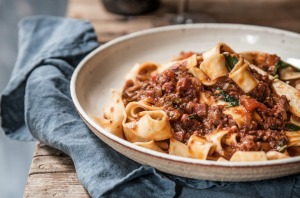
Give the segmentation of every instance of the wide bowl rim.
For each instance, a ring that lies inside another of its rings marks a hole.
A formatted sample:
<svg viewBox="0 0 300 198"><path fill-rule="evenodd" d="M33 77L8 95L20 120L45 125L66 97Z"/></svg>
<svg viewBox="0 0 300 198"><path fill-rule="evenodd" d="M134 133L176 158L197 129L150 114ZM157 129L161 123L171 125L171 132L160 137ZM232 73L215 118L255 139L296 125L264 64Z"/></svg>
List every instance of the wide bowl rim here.
<svg viewBox="0 0 300 198"><path fill-rule="evenodd" d="M199 24L177 25L159 27L143 30L125 35L112 40L98 47L88 54L78 65L74 71L71 80L70 85L71 97L76 109L84 121L88 122L90 125L100 133L116 143L144 154L150 155L158 159L163 159L172 161L176 162L185 163L193 165L205 166L224 167L230 168L253 167L274 166L290 164L300 162L300 156L283 159L265 161L249 162L230 162L202 160L171 155L163 153L158 152L135 145L129 142L114 135L108 131L103 128L98 124L87 114L82 106L79 101L76 90L76 81L81 70L86 66L90 59L91 59L103 50L119 43L132 39L136 37L140 37L145 35L168 31L172 31L188 29L237 29L250 30L260 32L268 32L273 34L277 34L295 38L300 40L300 34L293 32L270 27L251 25L238 24L222 23L214 24L216 23L208 23L204 24Z"/></svg>

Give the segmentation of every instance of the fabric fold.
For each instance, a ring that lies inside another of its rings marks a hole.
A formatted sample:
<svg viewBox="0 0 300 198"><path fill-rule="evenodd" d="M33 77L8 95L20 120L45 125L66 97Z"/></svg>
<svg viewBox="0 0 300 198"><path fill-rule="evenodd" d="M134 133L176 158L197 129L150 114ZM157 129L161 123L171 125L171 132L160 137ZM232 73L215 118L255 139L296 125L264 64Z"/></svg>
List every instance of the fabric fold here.
<svg viewBox="0 0 300 198"><path fill-rule="evenodd" d="M92 27L89 22L72 19L64 20L58 17L49 17L45 20L45 16L34 16L22 20L19 25L19 50L17 60L8 84L2 93L1 100L1 115L2 127L7 135L14 139L24 141L31 141L33 138L24 125L24 100L26 80L30 74L35 68L40 66L43 62L50 58L56 58L70 61L72 68L76 67L80 60L89 52L98 46L97 37Z"/></svg>

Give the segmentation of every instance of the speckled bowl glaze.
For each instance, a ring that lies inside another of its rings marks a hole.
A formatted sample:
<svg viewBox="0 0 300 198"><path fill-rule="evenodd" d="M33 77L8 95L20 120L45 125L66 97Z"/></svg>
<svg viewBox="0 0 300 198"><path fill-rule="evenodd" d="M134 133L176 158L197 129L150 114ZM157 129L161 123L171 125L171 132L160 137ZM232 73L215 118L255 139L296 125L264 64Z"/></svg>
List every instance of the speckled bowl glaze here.
<svg viewBox="0 0 300 198"><path fill-rule="evenodd" d="M269 161L248 163L242 162L225 162L207 161L181 157L161 153L143 148L115 136L101 127L92 119L91 115L99 116L102 112L103 107L108 104L111 97L111 88L121 89L125 81L124 76L135 63L141 63L145 61L155 61L159 63L167 62L172 57L182 51L189 51L191 50L200 52L209 49L219 42L225 42L236 51L258 50L277 54L287 61L289 57L292 60L300 59L300 35L295 33L285 31L276 29L263 27L232 24L195 24L189 25L169 26L141 31L118 38L101 46L88 55L79 65L74 72L71 82L71 95L74 103L79 113L88 126L97 136L111 147L122 154L140 163L152 166L163 172L190 178L220 181L250 181L274 178L294 174L300 172L300 157Z"/></svg>

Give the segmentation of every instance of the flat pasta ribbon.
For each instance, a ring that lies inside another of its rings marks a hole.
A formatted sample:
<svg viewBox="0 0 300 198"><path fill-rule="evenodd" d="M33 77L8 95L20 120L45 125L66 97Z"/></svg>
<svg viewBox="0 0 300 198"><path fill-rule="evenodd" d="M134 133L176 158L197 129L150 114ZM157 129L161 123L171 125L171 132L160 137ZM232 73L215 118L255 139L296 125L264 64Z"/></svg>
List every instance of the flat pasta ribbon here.
<svg viewBox="0 0 300 198"><path fill-rule="evenodd" d="M225 154L225 152L222 145L222 140L225 135L228 134L229 130L218 130L214 131L210 133L205 136L206 139L211 142L215 145L216 149L215 151L222 156L226 155Z"/></svg>
<svg viewBox="0 0 300 198"><path fill-rule="evenodd" d="M148 105L144 102L132 102L127 105L125 111L126 113L126 117L123 121L123 127L125 136L128 141L133 142L142 142L154 140L155 141L159 141L167 139L171 137L171 127L169 122L167 118L167 114L163 110L159 110L159 108Z"/></svg>
<svg viewBox="0 0 300 198"><path fill-rule="evenodd" d="M206 160L208 156L212 154L214 152L215 148L214 144L202 138L195 135L192 135L186 145L178 141L174 138L171 138L170 141L169 154L174 155L199 159Z"/></svg>
<svg viewBox="0 0 300 198"><path fill-rule="evenodd" d="M104 109L103 116L101 117L93 116L94 120L98 123L105 129L117 136L121 138L124 138L123 133L122 123L125 116L125 110L124 105L121 98L121 93L115 90L112 90L112 102Z"/></svg>
<svg viewBox="0 0 300 198"><path fill-rule="evenodd" d="M156 141L150 140L152 141L144 142L134 142L133 144L146 148L148 148L148 149L164 153L164 151L154 142Z"/></svg>
<svg viewBox="0 0 300 198"><path fill-rule="evenodd" d="M235 53L227 44L220 42L222 43L219 43L215 46L209 50L204 53L203 54L203 58L206 59L217 54L221 54L225 52L228 52L229 54L233 54Z"/></svg>
<svg viewBox="0 0 300 198"><path fill-rule="evenodd" d="M125 76L125 80L134 83L136 82L136 77L139 75L149 75L154 72L158 70L161 66L159 64L152 62L149 61L142 64L135 64L128 74Z"/></svg>
<svg viewBox="0 0 300 198"><path fill-rule="evenodd" d="M239 63L236 63L234 67L229 74L229 78L231 78L245 93L249 93L251 91L258 85L258 81L253 75L249 68L249 66L248 64L244 62L243 58L240 58L238 62Z"/></svg>
<svg viewBox="0 0 300 198"><path fill-rule="evenodd" d="M211 81L214 81L221 77L227 76L228 72L229 73L227 68L225 64L225 59L224 55L220 54L215 54L203 59L205 60L200 64L200 69L209 77Z"/></svg>
<svg viewBox="0 0 300 198"><path fill-rule="evenodd" d="M247 112L245 108L242 106L235 106L237 107L233 107L227 108L222 112L227 115L231 115L233 119L236 123L239 128L242 128L245 124L246 120L246 116L247 117L251 116L249 112Z"/></svg>
<svg viewBox="0 0 300 198"><path fill-rule="evenodd" d="M287 131L285 132L288 138L288 145L286 146L290 147L295 146L300 146L300 131L293 132L289 131Z"/></svg>
<svg viewBox="0 0 300 198"><path fill-rule="evenodd" d="M267 156L265 152L263 151L236 151L232 156L229 161L236 162L246 162L261 161L265 161L267 160Z"/></svg>
<svg viewBox="0 0 300 198"><path fill-rule="evenodd" d="M187 59L186 58L187 66L187 67L190 73L194 75L193 76L199 79L201 83L207 86L215 85L214 84L218 81L214 80L211 80L205 73L205 72L198 67L197 55L195 54L193 55Z"/></svg>

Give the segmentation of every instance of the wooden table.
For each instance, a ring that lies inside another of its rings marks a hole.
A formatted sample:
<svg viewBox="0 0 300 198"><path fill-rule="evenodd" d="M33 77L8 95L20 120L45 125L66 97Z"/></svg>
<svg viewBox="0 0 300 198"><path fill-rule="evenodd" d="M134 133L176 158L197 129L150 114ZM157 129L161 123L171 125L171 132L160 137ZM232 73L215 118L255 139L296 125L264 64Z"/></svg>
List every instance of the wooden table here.
<svg viewBox="0 0 300 198"><path fill-rule="evenodd" d="M219 23L238 23L260 25L274 27L294 31L300 33L300 1L292 0L203 0L199 1L195 0L191 0L191 12L201 12L212 16ZM80 183L77 178L72 160L65 154L55 149L49 147L41 143L37 143L24 195L24 197L89 197L88 193ZM100 0L69 0L68 4L67 13L68 17L90 20L94 27L98 35L98 39L100 43L106 42L117 37L136 31L153 27L160 25L157 21L157 17L164 15L166 13L176 13L176 0L162 0L160 8L156 12L146 15L138 17L127 18L107 12L103 7Z"/></svg>

